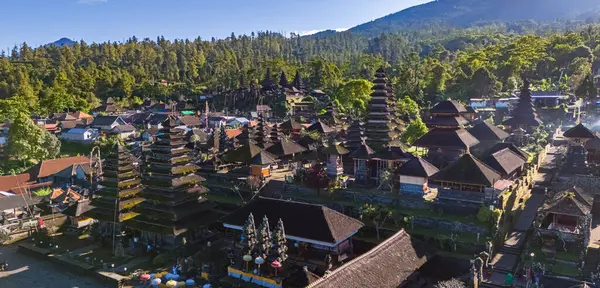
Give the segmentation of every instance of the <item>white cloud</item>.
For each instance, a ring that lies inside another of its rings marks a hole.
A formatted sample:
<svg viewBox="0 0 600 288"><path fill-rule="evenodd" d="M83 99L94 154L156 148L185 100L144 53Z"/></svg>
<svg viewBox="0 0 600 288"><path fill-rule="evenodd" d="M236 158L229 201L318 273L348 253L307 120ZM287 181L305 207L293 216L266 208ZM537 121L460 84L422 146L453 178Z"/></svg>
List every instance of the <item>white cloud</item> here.
<svg viewBox="0 0 600 288"><path fill-rule="evenodd" d="M312 35L323 31L330 30L334 30L338 32L342 32L347 30L350 28L338 28L334 29L327 29L315 30L301 31L296 33L302 36Z"/></svg>
<svg viewBox="0 0 600 288"><path fill-rule="evenodd" d="M104 3L108 2L108 0L78 0L77 3L80 4L95 4Z"/></svg>

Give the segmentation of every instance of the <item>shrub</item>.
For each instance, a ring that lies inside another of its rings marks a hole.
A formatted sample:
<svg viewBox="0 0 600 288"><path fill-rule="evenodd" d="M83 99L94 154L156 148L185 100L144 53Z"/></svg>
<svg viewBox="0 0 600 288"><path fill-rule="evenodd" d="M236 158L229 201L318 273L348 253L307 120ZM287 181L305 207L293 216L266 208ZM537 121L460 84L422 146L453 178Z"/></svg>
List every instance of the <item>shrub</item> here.
<svg viewBox="0 0 600 288"><path fill-rule="evenodd" d="M159 254L152 260L153 265L159 266L163 266L167 264L168 258L166 254Z"/></svg>
<svg viewBox="0 0 600 288"><path fill-rule="evenodd" d="M479 210L477 214L477 219L482 223L489 223L489 222L491 219L492 215L492 211L490 211L488 207L482 206Z"/></svg>

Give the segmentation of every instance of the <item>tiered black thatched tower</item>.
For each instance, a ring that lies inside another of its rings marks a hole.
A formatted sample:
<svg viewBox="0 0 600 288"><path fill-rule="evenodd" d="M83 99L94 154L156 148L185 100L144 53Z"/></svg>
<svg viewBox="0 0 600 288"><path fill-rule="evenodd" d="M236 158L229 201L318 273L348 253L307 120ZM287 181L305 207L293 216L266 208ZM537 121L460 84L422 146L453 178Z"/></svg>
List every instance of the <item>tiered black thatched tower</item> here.
<svg viewBox="0 0 600 288"><path fill-rule="evenodd" d="M95 219L112 223L120 223L132 219L139 214L133 209L145 199L139 196L142 189L139 174L134 168L133 164L134 160L132 155L128 153L127 148L118 143L103 162L103 178L99 183L102 187L96 193L91 203L93 207L89 212L89 216Z"/></svg>
<svg viewBox="0 0 600 288"><path fill-rule="evenodd" d="M396 129L397 125L394 119L394 111L390 101L390 88L387 75L383 69L379 69L376 73L373 90L369 104L366 128L367 143L375 150L380 150L387 147L396 147L400 145L399 138L399 134Z"/></svg>
<svg viewBox="0 0 600 288"><path fill-rule="evenodd" d="M136 228L148 232L143 235L146 241L153 242L158 245L169 247L175 247L192 240L202 232L197 228L202 226L208 220L206 215L210 206L202 194L208 191L202 184L206 179L194 173L200 168L190 161L183 130L176 129L176 119L172 115L163 122L157 141L150 148L151 152L147 157L143 182L145 187L142 194L146 201L138 206L140 215L136 219Z"/></svg>

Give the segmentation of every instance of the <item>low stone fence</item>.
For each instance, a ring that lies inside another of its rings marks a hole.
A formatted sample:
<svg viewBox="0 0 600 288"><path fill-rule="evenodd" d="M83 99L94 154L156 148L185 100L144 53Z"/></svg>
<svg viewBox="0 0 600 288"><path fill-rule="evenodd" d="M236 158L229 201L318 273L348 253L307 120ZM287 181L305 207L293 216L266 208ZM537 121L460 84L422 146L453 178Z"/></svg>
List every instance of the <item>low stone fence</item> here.
<svg viewBox="0 0 600 288"><path fill-rule="evenodd" d="M450 231L456 231L469 233L474 234L479 234L482 238L488 235L488 230L486 227L479 225L456 221L451 221L440 219L419 216L415 216L413 221L415 226L418 226L433 229L438 229Z"/></svg>

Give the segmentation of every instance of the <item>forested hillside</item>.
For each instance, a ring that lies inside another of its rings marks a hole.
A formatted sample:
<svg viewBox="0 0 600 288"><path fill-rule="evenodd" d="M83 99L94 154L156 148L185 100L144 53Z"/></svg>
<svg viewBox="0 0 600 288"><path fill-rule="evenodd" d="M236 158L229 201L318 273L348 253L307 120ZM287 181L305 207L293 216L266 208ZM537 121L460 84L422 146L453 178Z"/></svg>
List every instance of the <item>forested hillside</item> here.
<svg viewBox="0 0 600 288"><path fill-rule="evenodd" d="M548 27L558 28L577 24L566 21L586 21L590 23L596 21L600 18L600 2L595 0L574 0L570 1L556 0L439 0L412 7L355 27L349 30L360 35L375 36L382 33L416 31L422 33L428 30L435 30L488 25L493 23L507 26L509 32L511 29L522 30L524 26L528 29L536 29L541 27L550 28ZM515 25L519 21L523 22Z"/></svg>
<svg viewBox="0 0 600 288"><path fill-rule="evenodd" d="M560 89L574 92L581 96L593 95L593 80L592 67L599 55L600 31L598 26L590 25L579 31L540 36L477 32L469 30L419 41L395 34L385 34L369 39L349 33L338 33L324 37L284 37L278 34L267 32L207 41L202 39L169 41L162 38L156 40L131 38L124 43L88 44L80 41L71 46L47 46L33 49L25 44L0 57L0 112L3 119L14 119L16 109L26 115L37 114L46 115L67 110L89 111L111 96L123 104L140 102L144 99L176 99L181 95L215 94L217 99L229 91L250 85L261 86L265 79L277 79L283 70L290 80L298 72L308 83L308 88L325 90L344 108L352 108L359 115L364 109L369 98L368 88L376 69L383 66L388 69L399 98L409 96L421 104L432 103L441 98L465 99L492 95L505 91L510 91L519 85L522 71L534 72L542 89ZM155 85L165 80L169 85Z"/></svg>

